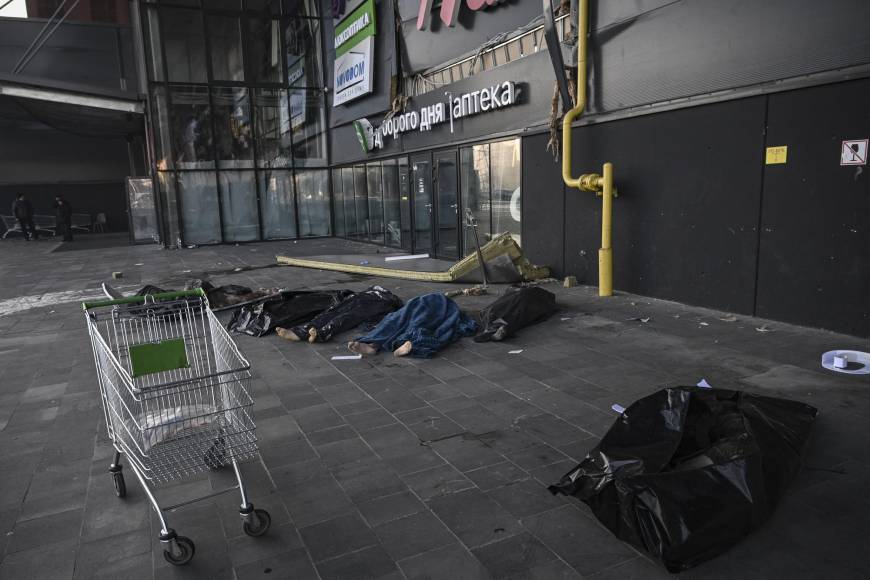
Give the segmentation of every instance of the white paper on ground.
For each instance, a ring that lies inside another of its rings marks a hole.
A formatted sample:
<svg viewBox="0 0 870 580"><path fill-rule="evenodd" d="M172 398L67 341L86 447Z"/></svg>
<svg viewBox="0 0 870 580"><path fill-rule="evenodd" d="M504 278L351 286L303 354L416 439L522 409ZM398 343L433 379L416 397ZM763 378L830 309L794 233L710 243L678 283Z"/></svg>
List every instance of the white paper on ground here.
<svg viewBox="0 0 870 580"><path fill-rule="evenodd" d="M331 360L358 360L362 358L362 354L356 354L354 355L339 355L333 356L332 355Z"/></svg>
<svg viewBox="0 0 870 580"><path fill-rule="evenodd" d="M701 388L712 389L712 386L706 381L707 380L703 378L695 385Z"/></svg>
<svg viewBox="0 0 870 580"><path fill-rule="evenodd" d="M846 350L834 350L823 353L821 360L821 365L827 369L835 372L847 374L870 374L870 353L858 351ZM837 368L834 364L834 357L844 357L847 359L847 363L853 363L851 370L848 365L846 368Z"/></svg>
<svg viewBox="0 0 870 580"><path fill-rule="evenodd" d="M613 404L611 408L614 411L621 414L625 412L625 408L622 406L618 404Z"/></svg>
<svg viewBox="0 0 870 580"><path fill-rule="evenodd" d="M519 349L517 350L513 350L509 351L509 354L518 354L522 353L524 349Z"/></svg>
<svg viewBox="0 0 870 580"><path fill-rule="evenodd" d="M385 257L385 261L393 261L406 260L421 259L428 258L430 254L418 254L414 255L409 255L389 256Z"/></svg>

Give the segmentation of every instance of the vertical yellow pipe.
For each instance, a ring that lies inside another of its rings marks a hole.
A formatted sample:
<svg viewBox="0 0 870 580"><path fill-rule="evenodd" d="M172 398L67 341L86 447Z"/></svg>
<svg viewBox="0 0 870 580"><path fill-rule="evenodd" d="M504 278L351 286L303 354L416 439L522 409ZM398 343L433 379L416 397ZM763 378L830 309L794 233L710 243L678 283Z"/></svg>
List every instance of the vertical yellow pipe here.
<svg viewBox="0 0 870 580"><path fill-rule="evenodd" d="M573 121L584 112L587 96L587 44L588 22L588 0L579 0L578 27L577 31L578 39L577 49L578 57L576 91L576 105L566 113L563 119L562 132L563 151L562 160L562 174L564 183L569 187L579 188L580 179L571 176L572 127Z"/></svg>
<svg viewBox="0 0 870 580"><path fill-rule="evenodd" d="M603 165L602 188L602 224L601 247L599 251L599 296L604 297L612 296L613 290L612 267L612 249L611 245L612 223L613 177L613 165L608 162Z"/></svg>

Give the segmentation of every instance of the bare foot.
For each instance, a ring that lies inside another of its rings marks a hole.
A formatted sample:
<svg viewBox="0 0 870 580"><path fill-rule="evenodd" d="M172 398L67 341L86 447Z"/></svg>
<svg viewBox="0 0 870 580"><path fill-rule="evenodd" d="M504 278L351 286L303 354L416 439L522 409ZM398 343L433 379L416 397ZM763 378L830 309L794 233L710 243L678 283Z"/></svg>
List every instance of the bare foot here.
<svg viewBox="0 0 870 580"><path fill-rule="evenodd" d="M280 337L292 341L301 341L297 334L291 330L286 328L278 327L276 330L276 334Z"/></svg>
<svg viewBox="0 0 870 580"><path fill-rule="evenodd" d="M353 341L348 343L349 350L358 354L368 355L372 355L376 353L377 349L371 344Z"/></svg>
<svg viewBox="0 0 870 580"><path fill-rule="evenodd" d="M412 350L413 346L411 341L407 341L400 346L400 347L395 350L393 354L398 357L405 356L409 354Z"/></svg>
<svg viewBox="0 0 870 580"><path fill-rule="evenodd" d="M309 329L308 334L308 342L311 343L315 343L317 338L317 330L313 327Z"/></svg>

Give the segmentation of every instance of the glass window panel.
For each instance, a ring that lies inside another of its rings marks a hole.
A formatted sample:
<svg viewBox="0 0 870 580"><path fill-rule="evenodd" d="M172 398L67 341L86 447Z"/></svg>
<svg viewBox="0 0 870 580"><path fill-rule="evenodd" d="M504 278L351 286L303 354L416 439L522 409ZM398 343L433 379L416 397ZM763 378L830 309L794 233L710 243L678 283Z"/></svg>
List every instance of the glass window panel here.
<svg viewBox="0 0 870 580"><path fill-rule="evenodd" d="M163 86L154 86L152 97L153 114L155 122L155 126L154 141L155 139L156 168L160 171L174 168L174 158L172 148L172 141L169 110L167 100L166 88Z"/></svg>
<svg viewBox="0 0 870 580"><path fill-rule="evenodd" d="M253 157L252 134L250 118L250 105L247 88L212 88L212 103L213 107L218 166L222 168L253 168Z"/></svg>
<svg viewBox="0 0 870 580"><path fill-rule="evenodd" d="M182 169L205 169L214 167L213 145L207 88L196 86L174 86L170 88L171 112L171 123L176 163L176 167Z"/></svg>
<svg viewBox="0 0 870 580"><path fill-rule="evenodd" d="M247 9L257 11L268 14L278 14L280 10L280 0L245 0Z"/></svg>
<svg viewBox="0 0 870 580"><path fill-rule="evenodd" d="M163 64L163 58L162 45L160 41L160 26L157 7L148 7L147 12L148 30L149 66L149 70L152 80L159 81L165 80Z"/></svg>
<svg viewBox="0 0 870 580"><path fill-rule="evenodd" d="M292 129L293 155L295 166L325 166L327 161L325 133L326 129L323 91L312 89L289 89L289 105Z"/></svg>
<svg viewBox="0 0 870 580"><path fill-rule="evenodd" d="M410 189L410 182L408 162L407 158L399 158L398 163L399 186L401 221L401 247L408 252L412 251L412 238L411 231L412 227L411 218Z"/></svg>
<svg viewBox="0 0 870 580"><path fill-rule="evenodd" d="M367 174L365 165L355 165L353 168L353 176L355 195L356 221L357 224L356 231L358 239L367 240L371 237L368 227L368 220L369 216L368 212L367 189Z"/></svg>
<svg viewBox="0 0 870 580"><path fill-rule="evenodd" d="M346 167L342 169L342 180L344 196L345 219L346 229L346 236L355 238L358 232L357 228L354 189L354 176L352 167Z"/></svg>
<svg viewBox="0 0 870 580"><path fill-rule="evenodd" d="M383 186L381 164L376 162L367 164L368 217L369 216L367 225L370 236L370 241L382 244L384 243L383 202Z"/></svg>
<svg viewBox="0 0 870 580"><path fill-rule="evenodd" d="M244 81L244 73L242 53L242 31L239 18L213 14L207 17L207 22L211 52L212 76L213 80L236 81Z"/></svg>
<svg viewBox="0 0 870 580"><path fill-rule="evenodd" d="M491 143L491 187L493 234L510 232L517 243L521 244L521 195L520 172L520 139Z"/></svg>
<svg viewBox="0 0 870 580"><path fill-rule="evenodd" d="M170 8L162 8L162 16L164 49L166 53L166 63L168 70L168 81L173 82L207 82L205 48L202 15L201 11Z"/></svg>
<svg viewBox="0 0 870 580"><path fill-rule="evenodd" d="M268 239L279 238L293 238L297 237L295 207L295 201L292 172L284 170L267 170L259 172L262 211L263 231L263 237Z"/></svg>
<svg viewBox="0 0 870 580"><path fill-rule="evenodd" d="M178 200L176 186L176 178L175 173L160 171L157 174L157 182L162 210L161 215L164 239L163 242L165 246L181 245L181 241L180 228L178 220L179 215L178 210Z"/></svg>
<svg viewBox="0 0 870 580"><path fill-rule="evenodd" d="M207 0L207 9L224 10L229 10L238 11L242 9L242 0Z"/></svg>
<svg viewBox="0 0 870 580"><path fill-rule="evenodd" d="M328 170L308 170L296 172L297 194L299 209L299 225L301 237L320 236L328 236L331 232L330 200L328 182Z"/></svg>
<svg viewBox="0 0 870 580"><path fill-rule="evenodd" d="M285 28L285 38L287 66L287 82L289 86L300 87L312 87L319 88L323 87L322 76L321 53L320 49L321 23L320 19L291 18Z"/></svg>
<svg viewBox="0 0 870 580"><path fill-rule="evenodd" d="M262 167L288 167L292 166L290 121L288 100L286 91L277 89L253 89L256 125L256 131L258 154L257 166Z"/></svg>
<svg viewBox="0 0 870 580"><path fill-rule="evenodd" d="M385 243L390 246L397 247L401 247L401 219L398 164L395 160L387 160L382 163L384 194Z"/></svg>
<svg viewBox="0 0 870 580"><path fill-rule="evenodd" d="M250 17L248 23L247 45L248 49L247 57L249 68L250 77L254 82L263 83L279 83L283 82L282 63L279 34L280 28L280 22L274 19Z"/></svg>
<svg viewBox="0 0 870 580"><path fill-rule="evenodd" d="M318 0L283 0L283 13L288 16L303 17L318 18L319 16L318 5L317 4ZM327 9L328 14L331 16L331 11Z"/></svg>
<svg viewBox="0 0 870 580"><path fill-rule="evenodd" d="M219 173L220 181L221 207L223 222L223 233L224 241L229 242L250 241L259 239L259 228L257 206L257 198L254 171L222 171Z"/></svg>
<svg viewBox="0 0 870 580"><path fill-rule="evenodd" d="M150 178L127 178L127 185L128 203L132 237L136 241L159 241L159 235L154 190L154 181Z"/></svg>
<svg viewBox="0 0 870 580"><path fill-rule="evenodd" d="M185 244L204 244L219 243L222 239L220 218L218 204L216 179L214 171L187 171L178 173L178 188L183 230L183 240Z"/></svg>
<svg viewBox="0 0 870 580"><path fill-rule="evenodd" d="M332 176L333 200L334 224L334 236L343 237L347 235L347 231L345 227L345 219L344 196L343 182L341 169L332 169Z"/></svg>
<svg viewBox="0 0 870 580"><path fill-rule="evenodd" d="M490 195L489 176L490 172L489 163L490 156L489 144L463 148L460 151L460 167L461 199L463 211L470 209L478 224L477 233L480 244L485 244L490 238ZM476 251L474 232L469 228L465 228L464 249L466 256Z"/></svg>

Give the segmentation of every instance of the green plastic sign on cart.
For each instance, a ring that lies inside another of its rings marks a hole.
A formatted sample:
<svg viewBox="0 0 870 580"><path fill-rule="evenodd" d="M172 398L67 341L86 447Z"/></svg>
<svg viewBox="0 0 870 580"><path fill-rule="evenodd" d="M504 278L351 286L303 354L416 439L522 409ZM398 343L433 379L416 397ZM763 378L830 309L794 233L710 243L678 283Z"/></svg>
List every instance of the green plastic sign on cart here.
<svg viewBox="0 0 870 580"><path fill-rule="evenodd" d="M140 344L129 347L129 352L132 365L132 374L134 378L150 374L190 367L186 354L185 344L183 338L176 338L153 343Z"/></svg>

